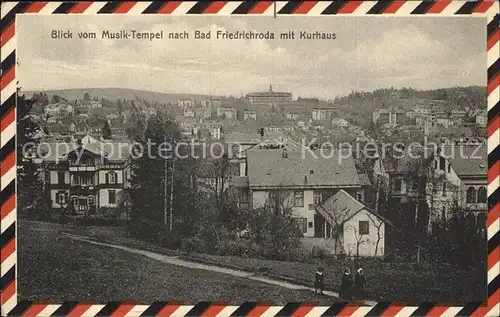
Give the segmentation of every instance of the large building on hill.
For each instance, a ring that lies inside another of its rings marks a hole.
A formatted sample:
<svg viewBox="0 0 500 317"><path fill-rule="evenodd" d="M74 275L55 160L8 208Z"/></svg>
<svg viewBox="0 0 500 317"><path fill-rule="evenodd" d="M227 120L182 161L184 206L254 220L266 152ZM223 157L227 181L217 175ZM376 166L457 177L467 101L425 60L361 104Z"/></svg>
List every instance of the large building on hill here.
<svg viewBox="0 0 500 317"><path fill-rule="evenodd" d="M253 92L246 95L246 99L247 98L251 104L275 104L291 102L292 100L292 94L287 92L274 92L271 84L268 92Z"/></svg>
<svg viewBox="0 0 500 317"><path fill-rule="evenodd" d="M45 184L50 194L52 207L56 209L67 209L71 208L77 213L86 213L90 211L101 212L117 210L119 198L130 176L129 157L129 143L103 143L92 138L85 138L75 143L63 143L43 144L39 147L44 147L43 164L43 169L45 173Z"/></svg>

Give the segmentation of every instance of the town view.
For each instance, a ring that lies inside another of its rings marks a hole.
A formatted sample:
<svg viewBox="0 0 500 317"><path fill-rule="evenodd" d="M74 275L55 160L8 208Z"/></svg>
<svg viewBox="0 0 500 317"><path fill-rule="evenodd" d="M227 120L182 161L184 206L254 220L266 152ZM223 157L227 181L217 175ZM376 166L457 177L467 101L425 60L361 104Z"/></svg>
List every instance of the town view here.
<svg viewBox="0 0 500 317"><path fill-rule="evenodd" d="M487 208L486 118L484 88L476 87L419 91L408 88L357 92L333 100L293 97L293 93L279 91L271 84L266 91L250 92L244 96L181 96L112 89L78 90L39 92L18 98L18 150L25 156L19 156L19 216L29 222L21 221L20 252L44 238L73 259L57 264L91 279L96 272L87 267L116 266L109 279L141 268L159 271L139 274L163 275L180 260L179 271L189 263L204 263L212 269L229 268L302 285L304 290L276 290L272 282L258 286L259 292L216 293L223 298L277 298L281 300L332 300L337 297L344 268L351 268L353 276L361 266L368 282L360 299L392 300L420 289L427 289L418 295L419 300L480 297L482 293L485 233L485 215ZM157 145L166 142L191 145L176 155L163 158L151 155L135 156L134 144L160 152ZM158 253L167 259L151 266L134 251L120 259L124 251L93 245L95 241ZM307 287L315 286L314 274L319 265L325 270L324 288L332 297L307 294ZM35 291L31 278L40 275L39 267L22 261L21 268L30 278L31 297L41 298L40 288ZM45 266L60 258L52 249L41 252ZM339 160L342 150L362 145L366 151L353 152ZM334 146L329 157L315 156L325 145ZM212 272L200 272L204 279L188 275L198 283L210 281ZM108 301L115 294L105 292L91 295ZM25 226L42 229L23 236ZM133 269L126 262L136 260L144 263ZM119 93L135 97L129 99L111 98ZM424 152L425 146L434 148L426 155L414 155ZM383 156L380 150L384 144L396 145L387 148ZM462 276L452 279L443 270ZM410 281L403 287L398 283L402 278ZM476 293L471 293L471 285L477 285ZM169 298L169 287L161 287ZM244 281L228 282L244 285Z"/></svg>
<svg viewBox="0 0 500 317"><path fill-rule="evenodd" d="M483 301L486 297L486 213L488 209L487 106L485 79L484 24L478 19L335 18L329 19L246 18L153 16L66 16L22 15L17 29L19 50L16 72L19 78L16 114L17 179L17 278L19 299L56 302L87 301L98 303L129 300L141 302L178 301L191 305L203 301L249 302L312 302L323 304L351 301L367 303L398 301L409 303ZM271 32L297 31L335 33L335 39L257 39L219 40L169 39L141 42L131 39L52 39L50 31L97 32L108 29L177 32L204 30Z"/></svg>

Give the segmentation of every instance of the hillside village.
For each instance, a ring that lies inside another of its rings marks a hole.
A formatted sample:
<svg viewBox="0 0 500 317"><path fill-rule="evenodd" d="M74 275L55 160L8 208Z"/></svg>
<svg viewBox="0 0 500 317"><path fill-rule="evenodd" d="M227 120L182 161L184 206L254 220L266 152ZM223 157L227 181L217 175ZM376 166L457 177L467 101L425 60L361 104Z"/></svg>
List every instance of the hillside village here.
<svg viewBox="0 0 500 317"><path fill-rule="evenodd" d="M53 157L44 158L42 166L46 184L50 189L52 208L59 209L71 203L78 213L92 208L94 213L118 208L122 190L126 188L132 174L128 147L141 131L136 130L146 126L149 119L165 112L178 125L181 139L190 142L212 143L220 142L229 156L230 174L222 175L207 168L197 176L198 180L207 184L218 183L222 177L232 191L232 198L240 209L257 208L269 201L271 193L282 187L294 192L293 214L304 237L308 237L313 246L324 248L330 253L363 256L385 256L384 244L389 245L388 239L371 239L359 249L359 240L345 237L343 247L331 246L322 240L332 237L336 226L348 224L327 219L340 207L329 209L321 205L340 191L345 194L338 196L350 210L346 214L365 208L376 228L380 222L386 225L386 232L397 221L388 209L388 202L417 204L423 198L428 220L424 225L430 233L435 222L448 213L444 207L429 211L431 204L424 196L427 190L411 184L412 172L405 157L394 160L366 158L353 156L337 166L334 159L320 160L297 157L305 146L317 150L326 142L335 146L374 143L390 140L394 142L416 142L424 147L424 140L447 146L460 144L469 148L480 147L479 153L484 161L465 158L454 158L443 163L438 154L433 159L440 164L427 163L437 173L441 170L450 186L458 188L474 215L474 223L481 224L486 210L486 112L463 96L458 105L450 106L454 101L411 98L401 99L401 91L387 90L384 103L410 105L410 112L403 107L377 108L368 124L358 125L348 120L367 122L366 118L356 118L356 112L341 116L342 110L340 100L324 101L314 98L292 98L291 92L276 92L271 84L268 91L249 93L241 98L208 96L202 99L180 98L174 103L161 104L140 100L109 100L85 93L81 99L71 100L55 95L50 98L44 93L34 94L36 101L31 117L41 128L34 138L51 148L84 146L92 162L94 156L102 156L102 147L124 144L127 149L117 157L106 157L106 163L98 167L82 167L71 159L72 150L68 150L64 159ZM215 158L203 157L198 164L210 167ZM298 170L290 180L283 176L288 170ZM415 216L423 212L411 207ZM416 190L424 191L421 198Z"/></svg>

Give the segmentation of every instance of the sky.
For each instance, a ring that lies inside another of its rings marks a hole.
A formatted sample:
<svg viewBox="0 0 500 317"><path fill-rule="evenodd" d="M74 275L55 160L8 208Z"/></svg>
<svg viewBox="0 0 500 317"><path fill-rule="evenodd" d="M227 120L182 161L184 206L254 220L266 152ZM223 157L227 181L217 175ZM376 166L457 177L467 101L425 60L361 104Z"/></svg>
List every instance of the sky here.
<svg viewBox="0 0 500 317"><path fill-rule="evenodd" d="M56 15L20 15L17 20L18 60L18 79L23 90L44 90L74 88L101 88L110 87L140 89L168 93L187 93L240 96L253 91L267 91L271 83L276 91L292 92L293 97L314 97L330 99L355 91L372 91L379 88L410 87L417 89L433 89L457 86L486 85L486 22L483 18L457 17L341 17L337 16L301 17L276 17L176 16L112 15L108 16ZM103 30L115 31L132 30L145 31L180 32L186 30L192 35L189 40L164 39L151 41L99 39ZM275 40L215 40L215 30L273 32ZM279 40L279 34L290 30L301 31L336 33L336 40ZM73 39L51 39L51 30L73 30ZM98 40L80 40L75 33L80 31L94 31L98 33ZM212 40L193 40L194 30L212 31Z"/></svg>

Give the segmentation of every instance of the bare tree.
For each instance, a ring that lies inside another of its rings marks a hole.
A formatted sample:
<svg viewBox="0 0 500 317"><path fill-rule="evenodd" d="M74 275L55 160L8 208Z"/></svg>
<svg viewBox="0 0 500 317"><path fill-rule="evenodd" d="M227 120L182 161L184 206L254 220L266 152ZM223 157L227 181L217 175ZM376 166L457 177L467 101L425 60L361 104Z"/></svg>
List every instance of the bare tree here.
<svg viewBox="0 0 500 317"><path fill-rule="evenodd" d="M341 210L330 213L325 210L322 205L318 205L317 208L318 210L325 219L334 225L332 227L332 235L334 239L335 243L335 254L339 253L338 252L337 247L343 241L340 241L341 237L343 239L344 223L348 220L349 216L349 208L345 207Z"/></svg>
<svg viewBox="0 0 500 317"><path fill-rule="evenodd" d="M367 214L374 227L376 228L377 232L377 238L375 246L374 256L377 257L378 253L378 249L381 241L383 238L382 230L384 226L384 222L374 216L371 216L369 213Z"/></svg>
<svg viewBox="0 0 500 317"><path fill-rule="evenodd" d="M297 222L293 214L294 200L293 191L283 184L269 192L269 197L264 205L252 210L249 216L250 219L249 224L250 234L256 243L263 246L269 252L273 252L269 256L290 254L292 250L298 247L300 243L299 239L301 235L297 226Z"/></svg>
<svg viewBox="0 0 500 317"><path fill-rule="evenodd" d="M432 218L436 213L439 206L437 197L437 193L441 191L446 180L443 174L437 172L432 159L426 159L425 158L412 160L409 164L408 169L409 171L407 179L408 183L413 188L409 196L411 200L415 203L415 224L423 223L427 232L431 231ZM422 210L421 203L427 202L429 211L426 219L420 219L423 215L420 214Z"/></svg>
<svg viewBox="0 0 500 317"><path fill-rule="evenodd" d="M360 234L357 228L356 227L351 225L351 226L348 227L353 231L356 242L356 258L359 258L359 249L361 245L367 242L367 241L368 240L364 239L366 235Z"/></svg>

